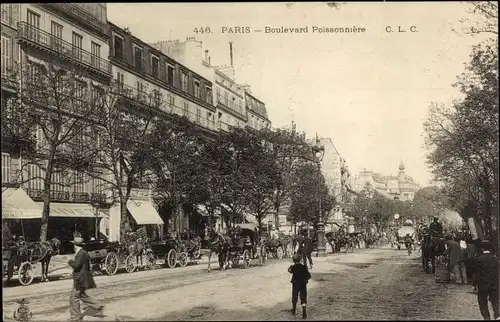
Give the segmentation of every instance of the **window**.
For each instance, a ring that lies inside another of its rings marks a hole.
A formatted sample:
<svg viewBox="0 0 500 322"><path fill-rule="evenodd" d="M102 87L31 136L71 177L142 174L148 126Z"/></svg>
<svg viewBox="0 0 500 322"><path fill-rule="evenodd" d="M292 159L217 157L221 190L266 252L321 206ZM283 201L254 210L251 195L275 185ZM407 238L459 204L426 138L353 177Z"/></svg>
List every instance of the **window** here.
<svg viewBox="0 0 500 322"><path fill-rule="evenodd" d="M187 92L188 88L188 79L187 74L183 73L181 75L181 89L186 92Z"/></svg>
<svg viewBox="0 0 500 322"><path fill-rule="evenodd" d="M44 134L42 129L39 126L36 132L36 151L39 152L43 152L47 144L47 142Z"/></svg>
<svg viewBox="0 0 500 322"><path fill-rule="evenodd" d="M39 32L40 24L40 15L28 9L27 12L27 21L28 27L27 34L28 38L35 41L37 43L40 37L40 30Z"/></svg>
<svg viewBox="0 0 500 322"><path fill-rule="evenodd" d="M229 107L232 109L234 109L234 101L235 99L232 95L229 100Z"/></svg>
<svg viewBox="0 0 500 322"><path fill-rule="evenodd" d="M213 104L212 89L210 87L206 87L206 102L210 104Z"/></svg>
<svg viewBox="0 0 500 322"><path fill-rule="evenodd" d="M175 96L168 94L167 100L170 106L173 107L175 106Z"/></svg>
<svg viewBox="0 0 500 322"><path fill-rule="evenodd" d="M196 115L196 123L200 124L201 122L201 109L199 108L197 108Z"/></svg>
<svg viewBox="0 0 500 322"><path fill-rule="evenodd" d="M1 165L2 171L2 183L5 182L10 182L10 176L11 160L10 155L6 153L2 153ZM2 13L2 19L3 17L3 11Z"/></svg>
<svg viewBox="0 0 500 322"><path fill-rule="evenodd" d="M5 36L2 33L1 40L1 66L2 74L12 69L12 65L13 47L12 38Z"/></svg>
<svg viewBox="0 0 500 322"><path fill-rule="evenodd" d="M152 76L156 78L158 78L159 74L159 58L154 56L152 56L151 61L151 68Z"/></svg>
<svg viewBox="0 0 500 322"><path fill-rule="evenodd" d="M84 173L79 171L75 171L74 176L75 185L74 186L74 192L77 193L82 193L86 192L85 181L85 175Z"/></svg>
<svg viewBox="0 0 500 322"><path fill-rule="evenodd" d="M142 48L138 47L139 46L134 46L134 66L139 70L143 70L142 55Z"/></svg>
<svg viewBox="0 0 500 322"><path fill-rule="evenodd" d="M91 44L91 63L93 67L99 68L100 62L101 45L96 43L92 41Z"/></svg>
<svg viewBox="0 0 500 322"><path fill-rule="evenodd" d="M73 32L72 36L73 54L76 59L81 60L82 60L83 36Z"/></svg>
<svg viewBox="0 0 500 322"><path fill-rule="evenodd" d="M76 110L75 112L82 108L85 99L87 86L87 83L80 81L75 81L74 87L75 86L73 95L75 99L74 99Z"/></svg>
<svg viewBox="0 0 500 322"><path fill-rule="evenodd" d="M124 74L120 72L117 72L116 81L117 85L119 88L123 88L124 82Z"/></svg>
<svg viewBox="0 0 500 322"><path fill-rule="evenodd" d="M123 38L117 35L114 35L114 40L113 44L114 48L114 57L118 59L123 60L124 47L124 43Z"/></svg>
<svg viewBox="0 0 500 322"><path fill-rule="evenodd" d="M229 98L228 99L229 95L228 97L228 92L224 92L224 104L225 106L229 106L228 102Z"/></svg>
<svg viewBox="0 0 500 322"><path fill-rule="evenodd" d="M34 164L31 164L28 169L28 176L30 180L27 183L28 188L31 189L42 190L43 188L43 178L45 177L45 173L44 172L41 168Z"/></svg>
<svg viewBox="0 0 500 322"><path fill-rule="evenodd" d="M92 180L93 193L99 194L103 194L104 192L104 182L102 179L93 177Z"/></svg>
<svg viewBox="0 0 500 322"><path fill-rule="evenodd" d="M222 103L222 99L220 89L218 88L216 88L216 91L217 103Z"/></svg>
<svg viewBox="0 0 500 322"><path fill-rule="evenodd" d="M60 24L53 21L51 21L51 38L50 36L51 41L51 45L52 49L58 52L62 52L62 38L63 26Z"/></svg>
<svg viewBox="0 0 500 322"><path fill-rule="evenodd" d="M146 98L145 87L143 82L137 81L137 88L138 96L139 100L145 100Z"/></svg>
<svg viewBox="0 0 500 322"><path fill-rule="evenodd" d="M174 72L175 70L173 66L167 64L167 82L168 84L173 86L174 82Z"/></svg>
<svg viewBox="0 0 500 322"><path fill-rule="evenodd" d="M52 173L51 180L53 184L51 186L51 191L58 192L65 192L65 187L63 175L61 174L62 173L57 171Z"/></svg>
<svg viewBox="0 0 500 322"><path fill-rule="evenodd" d="M241 114L243 114L241 101L239 99L236 103L237 105L238 112Z"/></svg>
<svg viewBox="0 0 500 322"><path fill-rule="evenodd" d="M12 4L2 4L1 7L1 21L6 23L9 24L13 24L13 15Z"/></svg>
<svg viewBox="0 0 500 322"><path fill-rule="evenodd" d="M183 107L184 111L184 115L187 116L188 116L189 112L189 103L185 102L184 103L183 105L184 109Z"/></svg>
<svg viewBox="0 0 500 322"><path fill-rule="evenodd" d="M194 81L194 95L196 98L200 98L200 82L198 81Z"/></svg>

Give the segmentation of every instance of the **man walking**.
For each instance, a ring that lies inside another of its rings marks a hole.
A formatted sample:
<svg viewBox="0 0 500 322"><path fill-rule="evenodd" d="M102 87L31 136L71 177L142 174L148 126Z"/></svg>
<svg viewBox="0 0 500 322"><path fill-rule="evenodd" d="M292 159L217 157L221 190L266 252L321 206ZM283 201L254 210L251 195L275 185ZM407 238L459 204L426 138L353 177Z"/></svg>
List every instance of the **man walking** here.
<svg viewBox="0 0 500 322"><path fill-rule="evenodd" d="M492 253L493 245L487 240L483 240L480 245L480 247L483 251L483 253L475 258L473 263L474 275L474 285L477 286L477 291L478 303L481 314L485 320L490 320L490 314L488 306L488 298L491 303L495 319L500 320L498 291L499 283L499 265L498 258Z"/></svg>
<svg viewBox="0 0 500 322"><path fill-rule="evenodd" d="M467 277L466 273L464 253L461 248L459 243L448 236L447 241L447 248L443 255L447 256L448 260L448 268L449 272L453 274L455 277L456 284L457 283L467 284Z"/></svg>
<svg viewBox="0 0 500 322"><path fill-rule="evenodd" d="M104 306L102 302L88 295L85 291L96 287L90 268L90 258L87 252L82 247L84 244L83 238L79 236L75 236L73 241L75 252L75 257L69 261L69 265L73 268L73 279L74 281L70 296L70 317L71 321L82 321L85 314L86 315L91 315L99 317L104 317L103 312ZM94 310L93 314L87 314L90 313L88 309L83 315L80 310L80 301L87 305L89 309Z"/></svg>

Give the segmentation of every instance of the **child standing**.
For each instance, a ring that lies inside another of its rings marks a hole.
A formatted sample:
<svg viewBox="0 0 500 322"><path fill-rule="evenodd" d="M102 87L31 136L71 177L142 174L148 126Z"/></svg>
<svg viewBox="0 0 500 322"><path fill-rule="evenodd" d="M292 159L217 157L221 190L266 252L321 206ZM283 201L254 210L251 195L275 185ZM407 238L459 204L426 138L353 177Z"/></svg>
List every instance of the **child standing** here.
<svg viewBox="0 0 500 322"><path fill-rule="evenodd" d="M301 263L301 255L293 255L293 262L295 263L288 268L288 272L292 274L292 280L291 278L292 288L292 314L296 314L296 308L298 299L300 294L301 305L302 307L302 314L303 318L307 317L306 307L307 303L307 286L308 280L312 277L307 267Z"/></svg>

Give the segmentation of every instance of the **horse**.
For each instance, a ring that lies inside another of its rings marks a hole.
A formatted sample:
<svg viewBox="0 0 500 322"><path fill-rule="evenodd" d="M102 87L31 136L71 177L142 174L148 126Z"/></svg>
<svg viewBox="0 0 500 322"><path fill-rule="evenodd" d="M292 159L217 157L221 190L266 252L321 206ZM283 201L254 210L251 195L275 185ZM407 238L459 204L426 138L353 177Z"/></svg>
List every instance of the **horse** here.
<svg viewBox="0 0 500 322"><path fill-rule="evenodd" d="M436 237L425 236L422 242L421 251L422 266L425 272L434 274L436 271L436 259L442 256L445 250L445 243L444 239ZM429 263L431 263L432 267L431 271L429 271Z"/></svg>
<svg viewBox="0 0 500 322"><path fill-rule="evenodd" d="M231 239L229 236L225 236L210 229L207 231L209 236L208 237L209 256L208 254L208 266L207 271L210 272L211 270L211 260L213 253L218 254L219 260L219 264L222 270L225 270L228 264L229 256L229 251L231 247Z"/></svg>
<svg viewBox="0 0 500 322"><path fill-rule="evenodd" d="M39 244L40 252L42 255L39 261L40 261L42 269L42 275L41 282L49 282L48 276L48 272L49 266L52 256L59 254L61 244L60 240L54 237L48 241L42 242Z"/></svg>

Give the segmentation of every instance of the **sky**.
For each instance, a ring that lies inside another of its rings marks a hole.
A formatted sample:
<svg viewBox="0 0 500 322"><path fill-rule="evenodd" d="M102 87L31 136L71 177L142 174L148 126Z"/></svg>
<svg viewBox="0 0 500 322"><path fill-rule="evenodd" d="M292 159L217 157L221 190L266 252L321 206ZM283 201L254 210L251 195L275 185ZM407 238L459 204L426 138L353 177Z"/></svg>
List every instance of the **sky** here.
<svg viewBox="0 0 500 322"><path fill-rule="evenodd" d="M290 125L293 120L299 131L305 131L308 136L330 137L354 174L365 169L388 175L396 175L401 161L405 164L406 172L424 187L433 179L426 165L423 125L431 101L449 104L458 94L451 85L462 71L474 44L480 43L478 38L456 33L452 28L460 30L460 19L467 16L467 10L461 2L387 3L358 3L346 3L336 10L323 3L252 3L108 3L108 19L122 28L128 27L133 34L148 43L192 37L203 42L203 50L208 49L212 65L229 65L229 42L233 42L234 64L238 83L251 85L252 93L266 104L269 116L275 128ZM365 33L312 33L312 26L325 27L365 27ZM271 34L252 30L263 30L267 27L308 27L308 34ZM222 27L241 27L250 26L251 33L239 34L222 33ZM195 33L195 28L210 28L213 33ZM417 32L409 32L410 26L416 26ZM396 32L399 26L408 32ZM386 31L386 26L391 26L392 34Z"/></svg>

